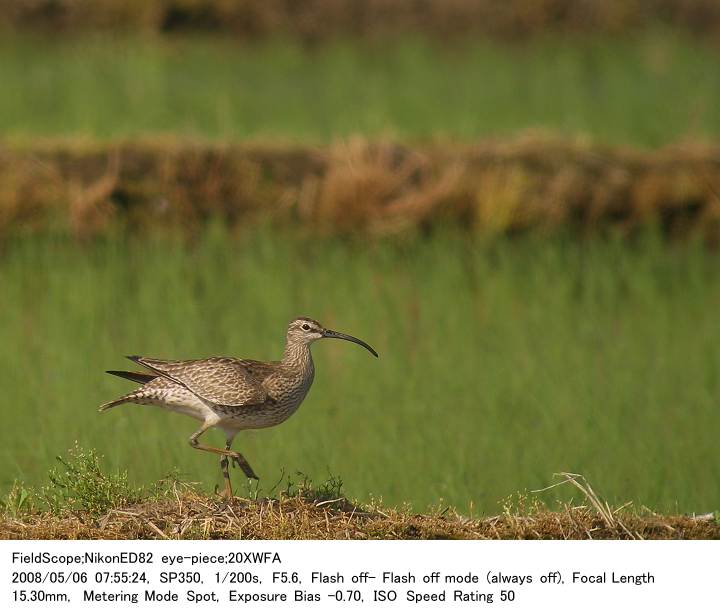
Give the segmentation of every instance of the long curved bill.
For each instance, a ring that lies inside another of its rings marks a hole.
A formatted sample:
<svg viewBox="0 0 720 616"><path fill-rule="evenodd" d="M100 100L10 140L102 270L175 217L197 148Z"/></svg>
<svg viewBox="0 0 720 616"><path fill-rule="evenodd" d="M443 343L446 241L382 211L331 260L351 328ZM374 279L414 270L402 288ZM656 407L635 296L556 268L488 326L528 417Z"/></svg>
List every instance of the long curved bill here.
<svg viewBox="0 0 720 616"><path fill-rule="evenodd" d="M323 333L323 337L331 338L335 338L345 340L358 344L366 349L377 358L378 354L372 347L363 341L355 337L342 333L327 329Z"/></svg>

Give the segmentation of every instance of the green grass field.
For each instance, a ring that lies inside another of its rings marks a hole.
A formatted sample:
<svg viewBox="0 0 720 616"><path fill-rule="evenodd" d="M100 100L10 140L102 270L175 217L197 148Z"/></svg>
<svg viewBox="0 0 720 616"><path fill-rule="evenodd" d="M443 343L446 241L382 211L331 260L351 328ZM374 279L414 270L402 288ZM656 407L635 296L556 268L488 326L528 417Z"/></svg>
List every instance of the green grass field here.
<svg viewBox="0 0 720 616"><path fill-rule="evenodd" d="M410 502L417 511L442 500L465 511L497 512L504 496L549 485L556 470L582 473L610 502L632 501L667 512L712 511L720 501L720 469L717 463L717 436L720 432L720 256L695 245L662 245L650 239L629 243L596 240L587 242L524 238L512 242L476 243L450 233L392 243L356 243L308 239L266 230L233 239L212 228L189 247L171 239L118 239L82 245L59 239L34 237L6 244L0 259L0 374L4 436L0 456L0 488L6 492L16 478L34 486L43 483L56 455L65 453L75 442L104 454L107 469L128 469L133 483L150 483L177 467L185 479L201 482L209 489L221 480L216 457L190 449L186 439L196 426L193 420L150 407L124 406L100 416L96 406L126 391L129 384L102 372L132 367L125 354L186 358L220 354L271 359L280 357L287 320L301 313L367 340L380 351L379 361L357 346L333 340L315 344L316 383L297 414L277 428L239 435L236 442L262 478L260 488L266 492L283 476L296 480L298 470L316 479L339 474L350 497L382 497L387 505ZM573 492L554 491L541 495L550 503ZM236 470L236 485L247 490ZM209 441L222 444L219 432Z"/></svg>
<svg viewBox="0 0 720 616"><path fill-rule="evenodd" d="M586 135L598 141L655 146L680 139L713 138L720 135L720 114L716 113L720 92L717 49L669 31L659 30L631 39L612 39L589 36L576 41L557 37L525 46L482 42L445 49L415 39L372 47L339 42L308 51L290 43L276 42L242 47L223 40L84 37L56 41L6 35L0 41L0 134L20 140L61 135L112 138L158 132L226 139L242 138L322 141L355 133L417 139L444 137L468 140L537 128L573 135Z"/></svg>

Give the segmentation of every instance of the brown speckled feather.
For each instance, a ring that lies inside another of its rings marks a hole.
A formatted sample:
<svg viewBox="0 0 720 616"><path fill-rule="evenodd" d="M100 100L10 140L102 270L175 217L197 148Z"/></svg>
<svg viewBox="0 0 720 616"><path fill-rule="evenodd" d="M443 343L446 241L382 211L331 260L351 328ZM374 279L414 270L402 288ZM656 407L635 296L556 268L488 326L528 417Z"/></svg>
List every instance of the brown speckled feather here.
<svg viewBox="0 0 720 616"><path fill-rule="evenodd" d="M164 360L133 356L130 359L183 386L199 397L216 405L239 406L264 403L268 398L268 392L263 386L263 380L273 369L262 362L223 357L215 357L199 360Z"/></svg>

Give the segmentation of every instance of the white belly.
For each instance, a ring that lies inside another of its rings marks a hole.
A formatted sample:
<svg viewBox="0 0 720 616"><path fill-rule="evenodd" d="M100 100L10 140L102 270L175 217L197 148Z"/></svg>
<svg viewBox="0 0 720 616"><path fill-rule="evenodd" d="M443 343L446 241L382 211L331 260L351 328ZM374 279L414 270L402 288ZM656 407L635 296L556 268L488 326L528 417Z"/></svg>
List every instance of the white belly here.
<svg viewBox="0 0 720 616"><path fill-rule="evenodd" d="M216 423L220 418L205 402L187 390L186 395L173 396L164 401L155 403L156 406L178 413L192 417L199 421Z"/></svg>

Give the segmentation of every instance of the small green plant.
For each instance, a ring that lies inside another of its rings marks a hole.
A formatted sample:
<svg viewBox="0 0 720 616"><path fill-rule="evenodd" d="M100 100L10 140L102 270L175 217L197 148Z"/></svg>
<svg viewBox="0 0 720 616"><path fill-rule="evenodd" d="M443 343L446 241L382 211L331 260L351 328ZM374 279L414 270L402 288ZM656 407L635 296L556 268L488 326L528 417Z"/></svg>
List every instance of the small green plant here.
<svg viewBox="0 0 720 616"><path fill-rule="evenodd" d="M6 496L2 499L1 503L2 509L7 516L13 518L19 517L22 513L31 509L32 501L30 492L20 483L16 481Z"/></svg>
<svg viewBox="0 0 720 616"><path fill-rule="evenodd" d="M300 479L299 483L294 483L289 477L286 488L282 493L282 496L289 497L298 497L309 501L318 502L335 500L344 498L342 490L343 486L343 482L341 478L330 473L329 477L322 483L317 486L313 486L313 481L309 476L299 471L296 474Z"/></svg>
<svg viewBox="0 0 720 616"><path fill-rule="evenodd" d="M112 474L104 474L100 468L100 459L95 450L84 450L76 443L66 457L56 456L61 467L51 469L48 474L50 484L41 489L41 497L52 513L57 514L65 512L85 512L96 515L104 513L111 509L121 507L137 501L141 495L141 490L130 487L126 471Z"/></svg>

